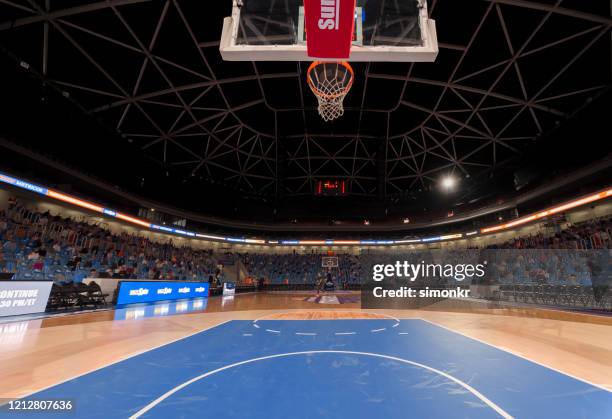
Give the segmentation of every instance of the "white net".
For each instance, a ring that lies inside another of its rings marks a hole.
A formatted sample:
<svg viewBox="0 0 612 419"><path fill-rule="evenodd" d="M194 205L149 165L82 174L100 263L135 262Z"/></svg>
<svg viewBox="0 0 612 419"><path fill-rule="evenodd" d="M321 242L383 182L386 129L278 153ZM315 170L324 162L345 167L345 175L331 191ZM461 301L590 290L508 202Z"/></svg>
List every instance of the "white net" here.
<svg viewBox="0 0 612 419"><path fill-rule="evenodd" d="M321 117L326 121L335 120L344 114L343 102L353 83L353 71L349 64L345 62L314 62L310 67L308 71L307 80L310 87L313 92L317 97L319 105L318 110Z"/></svg>

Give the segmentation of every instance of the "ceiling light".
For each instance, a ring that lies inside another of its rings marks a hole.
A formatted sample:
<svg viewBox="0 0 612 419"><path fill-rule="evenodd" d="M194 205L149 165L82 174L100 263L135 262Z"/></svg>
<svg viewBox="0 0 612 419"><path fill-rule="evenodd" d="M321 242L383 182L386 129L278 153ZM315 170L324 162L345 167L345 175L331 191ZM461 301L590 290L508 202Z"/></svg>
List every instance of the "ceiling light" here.
<svg viewBox="0 0 612 419"><path fill-rule="evenodd" d="M456 184L456 180L455 178L451 176L446 176L448 177L443 178L441 182L443 188L448 190L454 188Z"/></svg>

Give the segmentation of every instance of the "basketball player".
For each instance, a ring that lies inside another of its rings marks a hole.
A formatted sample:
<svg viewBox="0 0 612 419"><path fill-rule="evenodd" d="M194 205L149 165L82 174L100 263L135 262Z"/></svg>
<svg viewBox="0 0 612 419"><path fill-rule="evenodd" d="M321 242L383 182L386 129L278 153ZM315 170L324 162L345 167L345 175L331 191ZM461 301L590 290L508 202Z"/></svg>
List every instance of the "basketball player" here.
<svg viewBox="0 0 612 419"><path fill-rule="evenodd" d="M317 291L317 295L319 295L322 290L324 289L326 281L326 279L324 275L320 275L318 279L316 287Z"/></svg>

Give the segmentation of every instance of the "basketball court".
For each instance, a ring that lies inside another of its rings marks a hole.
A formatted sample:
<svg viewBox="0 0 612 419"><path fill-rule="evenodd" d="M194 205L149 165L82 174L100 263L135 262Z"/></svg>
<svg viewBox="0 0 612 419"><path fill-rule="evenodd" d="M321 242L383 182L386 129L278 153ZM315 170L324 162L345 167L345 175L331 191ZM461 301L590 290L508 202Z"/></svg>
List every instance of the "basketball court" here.
<svg viewBox="0 0 612 419"><path fill-rule="evenodd" d="M62 399L69 395L76 406L70 417L96 418L115 417L189 417L203 414L207 417L287 417L338 417L371 417L384 412L385 417L401 417L407 410L419 417L600 417L612 407L610 372L610 318L541 310L489 313L471 313L424 311L363 311L354 303L342 308L304 301L303 295L273 294L235 296L230 303L222 297L211 297L204 311L197 309L188 314L168 314L168 310L152 310L147 318L142 306L130 307L128 315L105 312L75 315L27 323L27 327L4 328L3 381L0 390L4 398Z"/></svg>

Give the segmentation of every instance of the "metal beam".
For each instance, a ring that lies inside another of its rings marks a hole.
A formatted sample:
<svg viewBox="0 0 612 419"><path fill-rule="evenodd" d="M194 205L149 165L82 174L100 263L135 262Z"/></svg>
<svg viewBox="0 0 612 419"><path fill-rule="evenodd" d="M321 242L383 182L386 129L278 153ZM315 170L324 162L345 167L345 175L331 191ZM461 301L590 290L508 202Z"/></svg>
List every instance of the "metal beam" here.
<svg viewBox="0 0 612 419"><path fill-rule="evenodd" d="M0 31L50 20L94 11L111 7L118 6L149 2L152 0L107 0L99 2L56 11L45 14L39 14L35 16L28 17L17 19L13 21L5 21L0 23Z"/></svg>
<svg viewBox="0 0 612 419"><path fill-rule="evenodd" d="M554 13L576 18L578 19L590 21L610 26L612 25L612 18L598 15L565 8L553 6L553 5L534 2L526 0L483 0L485 1L513 6Z"/></svg>

